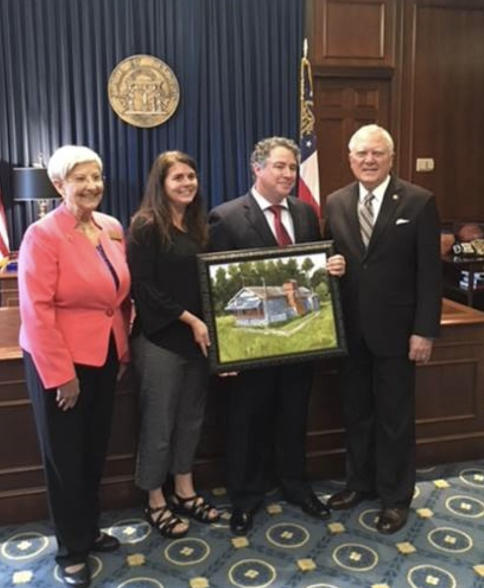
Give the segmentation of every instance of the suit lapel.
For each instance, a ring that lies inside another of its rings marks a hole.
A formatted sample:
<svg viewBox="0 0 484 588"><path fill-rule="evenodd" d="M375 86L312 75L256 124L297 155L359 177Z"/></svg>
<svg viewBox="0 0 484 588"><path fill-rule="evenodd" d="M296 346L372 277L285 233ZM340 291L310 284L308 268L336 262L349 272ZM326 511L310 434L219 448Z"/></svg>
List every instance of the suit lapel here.
<svg viewBox="0 0 484 588"><path fill-rule="evenodd" d="M244 204L246 218L248 222L252 226L259 236L261 240L261 246L274 247L278 245L265 216L261 209L251 194L250 192L246 197Z"/></svg>
<svg viewBox="0 0 484 588"><path fill-rule="evenodd" d="M358 183L355 183L349 187L347 196L344 201L343 210L348 228L348 235L352 248L360 255L365 255L366 251L361 235L358 217L358 206L359 192Z"/></svg>
<svg viewBox="0 0 484 588"><path fill-rule="evenodd" d="M292 219L294 231L295 243L304 242L307 234L307 229L304 225L304 221L295 204L289 197L287 202L290 213Z"/></svg>

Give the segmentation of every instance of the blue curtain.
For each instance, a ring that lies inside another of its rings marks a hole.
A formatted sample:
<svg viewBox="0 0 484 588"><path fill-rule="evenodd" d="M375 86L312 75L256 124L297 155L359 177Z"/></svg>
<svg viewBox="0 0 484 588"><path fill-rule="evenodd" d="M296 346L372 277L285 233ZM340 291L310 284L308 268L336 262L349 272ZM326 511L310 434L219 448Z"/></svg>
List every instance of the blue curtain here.
<svg viewBox="0 0 484 588"><path fill-rule="evenodd" d="M302 50L304 0L0 0L0 144L1 178L12 243L17 248L24 230L36 215L34 207L12 201L11 168L35 163L41 153L46 161L57 147L65 143L85 144L99 152L104 162L107 185L102 208L117 217L126 226L139 203L150 166L157 154L167 149L179 149L189 152L198 162L207 209L247 191L251 181L248 159L254 143L261 138L275 134L297 138L299 121L299 62ZM163 125L150 129L135 128L120 120L109 105L107 90L109 76L119 61L136 54L150 54L166 62L174 71L180 84L181 100L175 115Z"/></svg>

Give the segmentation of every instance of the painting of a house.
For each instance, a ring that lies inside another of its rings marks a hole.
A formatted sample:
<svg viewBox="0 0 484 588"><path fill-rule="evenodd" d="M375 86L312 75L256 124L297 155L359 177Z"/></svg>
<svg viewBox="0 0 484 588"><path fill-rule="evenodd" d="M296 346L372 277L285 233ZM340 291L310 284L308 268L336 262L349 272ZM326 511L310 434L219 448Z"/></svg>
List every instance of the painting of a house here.
<svg viewBox="0 0 484 588"><path fill-rule="evenodd" d="M241 288L226 305L225 311L235 316L237 326L267 326L275 323L284 322L293 318L300 317L319 309L320 305L318 295L306 287L299 287L296 280L288 280L281 286L249 286Z"/></svg>
<svg viewBox="0 0 484 588"><path fill-rule="evenodd" d="M198 266L205 321L209 330L211 343L208 352L211 369L215 374L292 362L307 361L322 357L342 356L346 351L338 282L327 272L327 260L333 251L332 241L320 241L315 243L297 244L290 246L198 254Z"/></svg>

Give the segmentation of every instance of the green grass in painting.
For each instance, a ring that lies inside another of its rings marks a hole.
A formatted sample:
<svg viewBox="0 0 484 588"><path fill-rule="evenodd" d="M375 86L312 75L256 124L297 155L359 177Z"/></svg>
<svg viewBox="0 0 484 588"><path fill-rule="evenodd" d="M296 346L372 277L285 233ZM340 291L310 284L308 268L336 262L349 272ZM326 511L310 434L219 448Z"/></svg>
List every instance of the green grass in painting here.
<svg viewBox="0 0 484 588"><path fill-rule="evenodd" d="M336 348L337 342L334 320L331 305L321 307L320 312L268 327L237 327L233 316L216 317L216 323L220 364L248 360ZM282 333L293 332L287 336L283 336L277 332Z"/></svg>

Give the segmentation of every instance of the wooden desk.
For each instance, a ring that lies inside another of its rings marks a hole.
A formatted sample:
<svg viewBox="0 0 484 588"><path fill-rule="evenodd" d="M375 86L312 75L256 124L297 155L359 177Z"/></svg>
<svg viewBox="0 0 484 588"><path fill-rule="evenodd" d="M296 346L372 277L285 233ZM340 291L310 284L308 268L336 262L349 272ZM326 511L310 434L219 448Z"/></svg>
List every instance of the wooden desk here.
<svg viewBox="0 0 484 588"><path fill-rule="evenodd" d="M0 272L0 307L11 306L19 306L19 301L18 291L17 272L15 271L7 271L4 267Z"/></svg>
<svg viewBox="0 0 484 588"><path fill-rule="evenodd" d="M451 256L446 256L442 257L443 269L444 296L456 301L484 311L484 288L474 288L474 276L478 273L484 273L484 257L470 258ZM464 288L460 283L462 279L462 271L468 272L468 288Z"/></svg>
<svg viewBox="0 0 484 588"><path fill-rule="evenodd" d="M2 307L0 313L0 524L30 521L48 517L42 466L31 405L26 385L21 350L18 343L20 320L19 307ZM108 461L103 482L104 506L111 508L122 507L140 501L140 496L133 484L134 460L136 441L136 404L135 385L129 369L118 385Z"/></svg>
<svg viewBox="0 0 484 588"><path fill-rule="evenodd" d="M484 314L461 304L444 299L442 317L442 336L436 341L432 361L417 368L417 454L419 466L484 458ZM21 356L17 341L19 322L18 308L0 308L0 428L2 441L0 445L0 521L4 524L48 517L41 463L30 403L25 385ZM340 405L338 360L317 362L308 420L307 453L308 474L313 480L344 475L345 447ZM128 372L118 387L111 441L102 486L103 508L119 508L141 503L141 496L134 486L133 479L136 438L136 390L132 375ZM224 485L225 430L225 410L227 378L214 377L210 390L205 421L195 467L195 475L199 488Z"/></svg>

